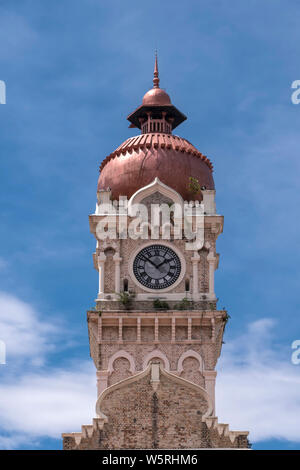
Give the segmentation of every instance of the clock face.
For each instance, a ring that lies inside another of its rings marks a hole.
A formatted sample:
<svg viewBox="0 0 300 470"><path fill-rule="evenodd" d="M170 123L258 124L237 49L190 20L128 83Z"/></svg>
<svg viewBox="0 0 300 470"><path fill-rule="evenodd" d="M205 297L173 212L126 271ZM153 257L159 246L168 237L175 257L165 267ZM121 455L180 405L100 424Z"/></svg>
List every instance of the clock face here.
<svg viewBox="0 0 300 470"><path fill-rule="evenodd" d="M133 264L133 271L136 278L141 284L150 289L164 289L172 285L179 277L181 270L181 263L177 254L169 247L161 245L152 245L146 247L139 252L135 258Z"/></svg>

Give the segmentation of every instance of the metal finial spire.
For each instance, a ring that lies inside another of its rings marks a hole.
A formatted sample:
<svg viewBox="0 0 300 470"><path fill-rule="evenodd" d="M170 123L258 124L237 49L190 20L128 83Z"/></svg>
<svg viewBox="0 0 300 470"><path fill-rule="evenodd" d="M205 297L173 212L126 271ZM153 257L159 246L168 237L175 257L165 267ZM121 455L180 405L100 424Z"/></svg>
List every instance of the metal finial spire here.
<svg viewBox="0 0 300 470"><path fill-rule="evenodd" d="M155 63L154 70L153 87L155 88L159 88L159 81L158 64L157 55L157 51L155 51Z"/></svg>

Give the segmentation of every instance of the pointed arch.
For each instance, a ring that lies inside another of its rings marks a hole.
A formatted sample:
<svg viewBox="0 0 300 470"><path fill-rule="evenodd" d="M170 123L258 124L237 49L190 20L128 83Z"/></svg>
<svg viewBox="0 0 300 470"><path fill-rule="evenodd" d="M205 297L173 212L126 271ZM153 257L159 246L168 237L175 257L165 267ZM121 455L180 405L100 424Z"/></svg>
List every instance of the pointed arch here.
<svg viewBox="0 0 300 470"><path fill-rule="evenodd" d="M181 355L178 361L177 371L180 373L183 371L183 364L184 360L188 358L188 357L192 357L198 360L199 364L199 372L202 374L204 370L204 362L200 354L193 350L188 350Z"/></svg>
<svg viewBox="0 0 300 470"><path fill-rule="evenodd" d="M178 204L183 208L183 200L180 194L172 188L160 181L157 176L150 184L143 187L136 191L131 197L128 202L128 214L131 215L132 206L140 203L146 197L156 192L158 192L172 200L174 203Z"/></svg>
<svg viewBox="0 0 300 470"><path fill-rule="evenodd" d="M130 365L129 371L133 374L135 373L135 363L134 359L127 351L123 350L119 350L110 357L108 363L108 370L110 375L113 371L113 364L116 359L121 358L125 358L129 361Z"/></svg>
<svg viewBox="0 0 300 470"><path fill-rule="evenodd" d="M144 359L143 364L143 370L147 367L150 360L156 358L158 358L162 360L164 364L164 368L168 371L170 370L170 365L169 361L167 357L163 352L158 349L154 349L154 350L147 354Z"/></svg>

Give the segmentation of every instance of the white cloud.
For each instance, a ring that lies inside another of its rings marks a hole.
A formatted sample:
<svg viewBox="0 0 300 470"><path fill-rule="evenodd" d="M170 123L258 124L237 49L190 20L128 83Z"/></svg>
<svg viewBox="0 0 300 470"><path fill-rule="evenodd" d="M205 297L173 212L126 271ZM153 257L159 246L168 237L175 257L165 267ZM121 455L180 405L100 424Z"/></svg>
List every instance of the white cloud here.
<svg viewBox="0 0 300 470"><path fill-rule="evenodd" d="M296 442L300 441L299 427L300 407L300 368L291 364L291 354L283 360L278 350L273 345L272 328L275 322L270 319L263 319L249 324L247 333L229 344L224 346L219 366L216 394L217 414L220 422L229 422L231 430L250 430L250 442L255 442L274 438L290 440Z"/></svg>
<svg viewBox="0 0 300 470"><path fill-rule="evenodd" d="M28 442L33 439L45 437L60 438L62 432L80 431L82 424L90 424L95 415L96 391L96 382L95 371L92 361L79 363L68 369L56 369L46 372L31 374L25 374L18 380L12 383L1 383L0 388L0 417L1 427L8 433L16 433L22 436L22 440ZM13 445L8 438L0 437L0 446L3 439L8 439L9 445Z"/></svg>
<svg viewBox="0 0 300 470"><path fill-rule="evenodd" d="M39 316L35 310L30 304L26 303L11 295L4 292L0 292L0 339L6 343L7 362L19 360L27 361L35 365L43 363L44 357L47 351L53 347L53 339L54 335L59 335L61 331L57 324L43 321L40 320Z"/></svg>
<svg viewBox="0 0 300 470"><path fill-rule="evenodd" d="M29 438L29 436L25 434L20 434L14 433L13 435L5 436L1 436L0 434L0 449L3 450L7 450L16 449L20 448L23 444L28 445L29 443L33 445L33 441Z"/></svg>
<svg viewBox="0 0 300 470"><path fill-rule="evenodd" d="M60 438L62 432L79 431L83 423L89 424L95 415L94 409L96 400L96 384L95 369L91 360L74 364L68 367L45 367L45 357L53 351L55 345L62 348L66 345L66 337L64 329L58 324L56 319L51 319L52 323L43 321L40 314L29 304L24 302L12 295L0 291L0 338L5 341L7 349L7 365L0 365L1 378L0 387L0 448L9 449L29 445L39 446L38 440L44 437Z"/></svg>

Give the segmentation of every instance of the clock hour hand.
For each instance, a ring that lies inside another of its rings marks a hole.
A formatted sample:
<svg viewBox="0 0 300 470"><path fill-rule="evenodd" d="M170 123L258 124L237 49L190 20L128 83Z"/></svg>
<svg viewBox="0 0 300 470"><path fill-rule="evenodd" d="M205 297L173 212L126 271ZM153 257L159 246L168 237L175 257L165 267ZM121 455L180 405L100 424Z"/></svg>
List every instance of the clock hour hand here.
<svg viewBox="0 0 300 470"><path fill-rule="evenodd" d="M164 264L164 263L172 261L172 259L164 259L161 263L156 266L158 268Z"/></svg>

